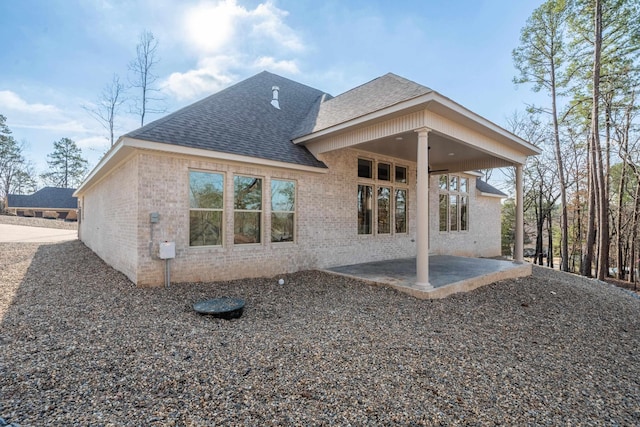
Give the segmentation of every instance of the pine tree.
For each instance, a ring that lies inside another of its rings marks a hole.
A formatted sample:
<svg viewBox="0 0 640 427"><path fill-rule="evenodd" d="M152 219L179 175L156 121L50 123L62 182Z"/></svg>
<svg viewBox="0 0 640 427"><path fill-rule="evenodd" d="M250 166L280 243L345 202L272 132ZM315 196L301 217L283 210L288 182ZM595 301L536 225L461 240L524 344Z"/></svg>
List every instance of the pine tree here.
<svg viewBox="0 0 640 427"><path fill-rule="evenodd" d="M47 162L49 166L49 171L41 175L44 182L52 186L64 188L75 188L81 183L88 169L88 164L87 159L83 158L81 150L74 141L68 138L63 138L58 141L54 142L54 151L47 155Z"/></svg>

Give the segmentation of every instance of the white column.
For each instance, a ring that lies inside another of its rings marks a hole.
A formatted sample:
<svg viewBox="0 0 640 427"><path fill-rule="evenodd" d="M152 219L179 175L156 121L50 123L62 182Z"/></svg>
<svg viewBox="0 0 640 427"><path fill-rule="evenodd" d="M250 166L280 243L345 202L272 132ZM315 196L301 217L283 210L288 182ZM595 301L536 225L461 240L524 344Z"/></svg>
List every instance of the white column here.
<svg viewBox="0 0 640 427"><path fill-rule="evenodd" d="M426 288L432 288L429 282L429 175L428 171L429 163L428 135L430 130L426 128L417 129L418 135L417 158L417 174L416 203L417 211L416 232L417 254L416 260L417 274L417 285Z"/></svg>
<svg viewBox="0 0 640 427"><path fill-rule="evenodd" d="M523 263L523 254L524 248L523 239L524 235L523 208L524 201L523 190L523 165L518 163L515 167L516 169L516 197L515 201L516 207L515 222L516 220L515 229L515 247L514 262L519 263Z"/></svg>

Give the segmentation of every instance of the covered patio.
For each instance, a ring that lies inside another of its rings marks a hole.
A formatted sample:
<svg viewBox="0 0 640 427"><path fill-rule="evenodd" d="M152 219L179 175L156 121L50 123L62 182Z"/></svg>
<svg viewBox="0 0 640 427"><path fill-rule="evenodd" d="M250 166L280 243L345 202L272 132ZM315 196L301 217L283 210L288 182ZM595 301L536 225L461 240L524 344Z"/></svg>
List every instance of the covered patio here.
<svg viewBox="0 0 640 427"><path fill-rule="evenodd" d="M372 262L342 266L326 269L326 272L352 277L379 285L389 286L420 299L434 299L443 298L455 293L470 291L500 280L529 276L532 272L532 265L528 263L516 263L506 260L473 258L444 255L430 255L429 260L429 286L420 285L417 280L416 258L407 258Z"/></svg>
<svg viewBox="0 0 640 427"><path fill-rule="evenodd" d="M403 289L415 289L418 296L431 295L427 297L446 296L443 283L439 282L445 271L432 275L429 269L440 268L438 263L457 258L430 256L429 201L430 175L434 173L452 173L513 166L515 173L515 193L516 215L514 261L508 267L495 267L495 273L522 272L527 268L518 268L523 262L523 168L528 156L540 154L540 149L433 90L394 75L388 74L367 84L354 89L325 103L304 136L294 139L294 143L306 146L316 157L321 158L323 153L350 148L414 162L417 166L416 193L416 230L415 234L416 258L411 261L398 262L397 260L363 264L375 270L376 265L385 270L407 265L397 273ZM454 283L447 281L449 290Z"/></svg>

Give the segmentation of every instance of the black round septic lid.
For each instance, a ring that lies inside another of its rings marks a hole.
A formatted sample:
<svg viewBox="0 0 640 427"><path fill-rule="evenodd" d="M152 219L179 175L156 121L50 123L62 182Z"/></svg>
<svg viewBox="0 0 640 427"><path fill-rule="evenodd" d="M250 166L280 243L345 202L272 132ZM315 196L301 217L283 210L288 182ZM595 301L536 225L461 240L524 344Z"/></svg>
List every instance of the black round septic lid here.
<svg viewBox="0 0 640 427"><path fill-rule="evenodd" d="M218 317L226 319L237 318L241 317L245 303L242 299L238 298L222 297L198 302L193 305L193 309L200 314L212 315Z"/></svg>

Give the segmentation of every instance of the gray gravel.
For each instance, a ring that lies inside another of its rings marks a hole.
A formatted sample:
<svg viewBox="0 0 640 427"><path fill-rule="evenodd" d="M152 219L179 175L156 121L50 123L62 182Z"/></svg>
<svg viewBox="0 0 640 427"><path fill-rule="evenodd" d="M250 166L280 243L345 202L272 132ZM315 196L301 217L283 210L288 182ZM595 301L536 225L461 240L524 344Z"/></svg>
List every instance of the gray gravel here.
<svg viewBox="0 0 640 427"><path fill-rule="evenodd" d="M295 425L640 425L640 301L615 287L590 283L567 283L539 278L506 280L469 293L434 301L420 301L390 289L317 272L305 272L283 276L286 282L282 287L275 278L204 284L175 284L170 288L139 289L106 265L78 241L52 245L0 244L0 417L23 426L56 425L104 426ZM247 301L243 317L230 321L198 315L191 308L196 301L221 296L241 297Z"/></svg>

